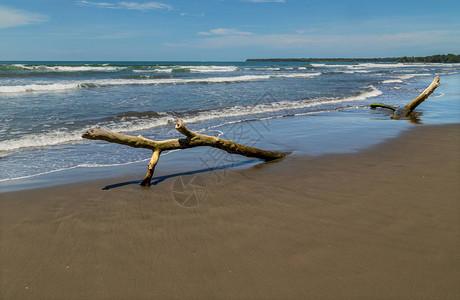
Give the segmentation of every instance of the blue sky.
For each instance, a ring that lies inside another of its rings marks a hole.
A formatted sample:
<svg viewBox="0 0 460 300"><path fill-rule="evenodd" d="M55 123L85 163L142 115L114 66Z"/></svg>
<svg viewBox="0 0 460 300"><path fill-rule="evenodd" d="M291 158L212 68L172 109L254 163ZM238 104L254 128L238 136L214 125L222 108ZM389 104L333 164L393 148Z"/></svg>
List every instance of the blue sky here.
<svg viewBox="0 0 460 300"><path fill-rule="evenodd" d="M417 1L393 0L326 0L316 1L303 0L166 0L153 1L133 0L75 0L1 0L0 5L0 60L188 60L211 61L241 61L248 58L289 57L361 57L422 56L440 53L460 53L460 0Z"/></svg>

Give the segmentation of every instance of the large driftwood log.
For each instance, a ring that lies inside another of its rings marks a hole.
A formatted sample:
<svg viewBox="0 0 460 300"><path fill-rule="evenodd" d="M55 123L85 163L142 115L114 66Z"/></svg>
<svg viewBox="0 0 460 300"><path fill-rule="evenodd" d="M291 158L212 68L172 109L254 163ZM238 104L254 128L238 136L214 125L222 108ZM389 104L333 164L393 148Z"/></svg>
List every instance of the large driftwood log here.
<svg viewBox="0 0 460 300"><path fill-rule="evenodd" d="M409 117L416 107L426 100L440 84L439 76L436 76L430 85L414 100L410 104L406 106L396 108L385 104L375 103L371 104L370 108L379 108L377 107L393 110L393 114L391 118L394 119L406 118Z"/></svg>
<svg viewBox="0 0 460 300"><path fill-rule="evenodd" d="M150 186L151 179L153 175L155 167L158 162L161 152L166 150L183 149L201 146L208 146L221 149L229 153L258 158L268 161L277 159L286 156L289 152L277 152L264 150L236 143L234 141L223 139L218 137L205 135L194 132L188 129L182 119L178 118L175 127L180 133L186 136L186 138L180 139L174 139L159 141L150 140L140 135L138 137L97 129L91 129L85 132L81 137L94 140L103 140L108 142L121 144L137 148L145 148L153 151L152 157L148 165L148 172L140 184L144 186Z"/></svg>

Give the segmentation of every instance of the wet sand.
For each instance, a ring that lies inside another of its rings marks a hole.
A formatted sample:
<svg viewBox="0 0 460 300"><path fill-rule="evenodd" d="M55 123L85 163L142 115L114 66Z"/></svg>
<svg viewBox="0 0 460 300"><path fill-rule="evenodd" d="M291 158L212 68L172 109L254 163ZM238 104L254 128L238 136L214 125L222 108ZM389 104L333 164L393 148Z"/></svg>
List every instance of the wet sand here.
<svg viewBox="0 0 460 300"><path fill-rule="evenodd" d="M141 178L127 177L0 194L0 299L354 299L458 299L460 295L460 149L460 125L427 126L421 125L385 143L357 153L316 156L292 155L281 161L258 164L242 170L225 169L167 178L150 188L143 188L132 182Z"/></svg>

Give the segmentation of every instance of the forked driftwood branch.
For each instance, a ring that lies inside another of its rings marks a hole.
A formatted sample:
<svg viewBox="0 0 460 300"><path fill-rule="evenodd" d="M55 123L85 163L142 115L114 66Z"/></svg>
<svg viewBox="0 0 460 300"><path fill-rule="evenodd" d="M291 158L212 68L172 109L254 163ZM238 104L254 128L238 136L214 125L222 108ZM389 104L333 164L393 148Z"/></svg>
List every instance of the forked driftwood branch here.
<svg viewBox="0 0 460 300"><path fill-rule="evenodd" d="M269 151L239 144L233 141L197 133L188 129L182 119L178 118L174 128L186 137L182 139L174 139L159 141L150 140L140 135L138 137L97 129L91 129L85 132L81 137L93 140L103 140L108 142L121 144L137 148L144 148L152 150L153 152L150 162L148 164L148 171L141 183L142 186L150 186L152 176L153 176L155 167L157 164L162 151L170 150L191 148L201 146L208 146L220 149L232 154L237 154L249 157L253 157L263 159L266 161L274 160L286 156L289 152L281 152Z"/></svg>
<svg viewBox="0 0 460 300"><path fill-rule="evenodd" d="M393 110L393 114L391 118L394 119L406 118L409 117L416 107L426 100L440 84L439 76L436 76L430 85L414 100L410 104L406 106L398 107L391 107L393 106L377 103L371 104L370 108L384 108L388 109Z"/></svg>

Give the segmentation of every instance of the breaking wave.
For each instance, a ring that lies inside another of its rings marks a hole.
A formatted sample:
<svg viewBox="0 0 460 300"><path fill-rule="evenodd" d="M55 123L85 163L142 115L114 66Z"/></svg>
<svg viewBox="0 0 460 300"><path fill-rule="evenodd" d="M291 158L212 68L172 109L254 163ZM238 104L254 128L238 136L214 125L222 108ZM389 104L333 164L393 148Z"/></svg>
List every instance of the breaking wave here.
<svg viewBox="0 0 460 300"><path fill-rule="evenodd" d="M132 71L137 73L142 72L160 72L164 73L179 72L203 73L215 73L230 72L234 72L238 70L238 67L234 66L196 66L176 65L171 66L149 66L143 67L139 69L135 69Z"/></svg>
<svg viewBox="0 0 460 300"><path fill-rule="evenodd" d="M265 80L272 78L309 78L321 75L318 71L317 73L290 73L271 75L246 75L226 77L193 78L169 78L147 79L104 79L89 81L79 81L48 84L44 83L40 84L16 85L12 85L0 86L0 93L42 92L61 91L82 88L89 88L109 86L128 85L145 85L168 84L210 83L230 83Z"/></svg>
<svg viewBox="0 0 460 300"><path fill-rule="evenodd" d="M406 80L413 78L417 76L430 76L433 74L425 73L422 73L418 74L406 74L398 76L394 79L390 79L382 81L382 83L387 83L385 84L392 83L403 83L405 79Z"/></svg>
<svg viewBox="0 0 460 300"><path fill-rule="evenodd" d="M282 101L245 106L234 106L230 107L185 113L183 118L186 123L194 123L216 119L254 115L260 115L282 111L300 109L347 102L360 101L381 95L381 91L371 85L366 87L366 90L352 96L333 98L324 98L308 99L296 101ZM176 113L160 112L127 112L116 116L114 120L100 122L91 126L107 130L119 132L137 132L167 125L174 121ZM47 132L26 135L18 138L2 141L0 141L0 151L10 151L25 148L51 146L66 143L76 142L82 140L81 135L87 128L81 128L76 130L67 131L60 129Z"/></svg>
<svg viewBox="0 0 460 300"><path fill-rule="evenodd" d="M13 64L11 65L0 65L0 71L35 71L58 72L78 72L99 71L97 72L106 71L116 71L128 68L127 67L115 66L109 66L105 64L103 65L84 65L66 66L58 65L54 66L38 65Z"/></svg>

